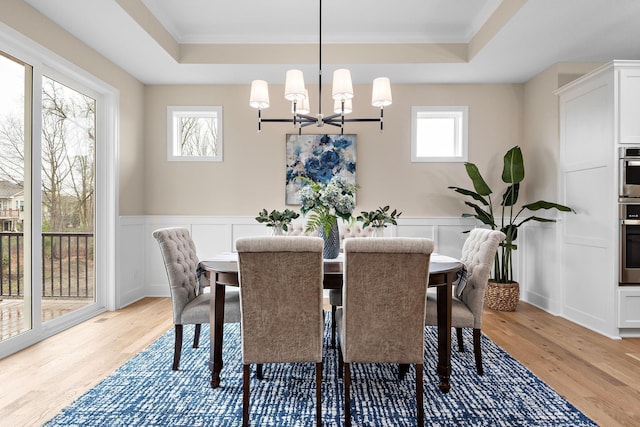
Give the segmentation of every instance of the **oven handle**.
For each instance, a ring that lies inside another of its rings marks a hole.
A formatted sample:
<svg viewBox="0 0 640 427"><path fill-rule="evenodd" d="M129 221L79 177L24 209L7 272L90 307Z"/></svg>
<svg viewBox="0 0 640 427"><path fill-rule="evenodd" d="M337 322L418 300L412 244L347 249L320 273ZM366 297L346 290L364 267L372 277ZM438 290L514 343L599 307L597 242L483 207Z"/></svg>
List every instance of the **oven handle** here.
<svg viewBox="0 0 640 427"><path fill-rule="evenodd" d="M625 225L640 225L640 219L624 219L620 221L620 224Z"/></svg>

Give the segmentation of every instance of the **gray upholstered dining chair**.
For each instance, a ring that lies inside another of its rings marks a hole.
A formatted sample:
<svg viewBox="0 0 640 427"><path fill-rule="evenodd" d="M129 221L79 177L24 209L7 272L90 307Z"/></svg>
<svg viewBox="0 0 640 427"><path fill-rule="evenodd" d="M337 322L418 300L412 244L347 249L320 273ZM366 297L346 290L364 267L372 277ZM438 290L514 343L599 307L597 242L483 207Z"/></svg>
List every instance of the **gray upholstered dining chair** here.
<svg viewBox="0 0 640 427"><path fill-rule="evenodd" d="M464 351L464 347L462 335L462 328L472 328L475 360L477 373L483 375L481 343L481 330L484 300L484 296L498 246L505 239L505 234L500 231L480 228L471 230L462 248L461 260L465 267L466 275L455 287L452 303L451 325L456 329L458 347L459 351ZM425 324L433 326L437 325L437 297L428 294Z"/></svg>
<svg viewBox="0 0 640 427"><path fill-rule="evenodd" d="M423 387L424 340L424 319L430 260L434 245L432 239L420 238L380 238L352 239L344 240L345 265L342 294L344 306L336 312L339 343L339 376L344 375L344 394L345 426L351 426L350 381L350 363L387 363L400 364L399 377L404 378L403 367L414 363L416 367L416 388L417 426L424 426Z"/></svg>
<svg viewBox="0 0 640 427"><path fill-rule="evenodd" d="M208 284L204 276L200 277L198 270L199 262L196 252L196 248L187 228L172 227L155 230L152 235L158 242L163 259L169 282L173 311L173 320L175 327L175 338L173 363L172 370L178 370L181 356L183 332L183 324L195 324L193 348L198 348L201 324L210 322L210 293L204 291ZM239 290L231 289L225 292L225 309L224 318L225 322L240 322Z"/></svg>
<svg viewBox="0 0 640 427"><path fill-rule="evenodd" d="M324 322L322 302L323 298L323 241L320 237L300 236L241 237L235 241L238 254L241 312L243 379L243 426L247 426L249 421L250 391L250 364L257 364L257 379L262 379L262 363L286 363L315 362L316 400L316 423L321 426L321 412L322 355Z"/></svg>
<svg viewBox="0 0 640 427"><path fill-rule="evenodd" d="M354 238L371 237L373 233L373 227L364 227L359 223L355 223L353 224L340 224L340 233L341 247L343 247L344 241L347 238ZM342 291L339 289L330 289L328 292L328 297L331 308L331 347L335 349L336 323L336 313L337 307L342 306Z"/></svg>

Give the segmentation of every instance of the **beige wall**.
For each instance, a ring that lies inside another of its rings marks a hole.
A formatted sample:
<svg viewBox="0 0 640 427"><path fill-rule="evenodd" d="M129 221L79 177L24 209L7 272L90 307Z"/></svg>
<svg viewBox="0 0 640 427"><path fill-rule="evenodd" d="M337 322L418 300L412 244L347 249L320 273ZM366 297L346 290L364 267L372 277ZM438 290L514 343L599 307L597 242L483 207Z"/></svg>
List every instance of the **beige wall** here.
<svg viewBox="0 0 640 427"><path fill-rule="evenodd" d="M151 215L254 215L262 208L284 208L285 156L285 134L294 132L289 124L264 123L262 133L256 133L256 111L248 106L249 85L211 86L176 86L156 85L147 87L145 94L145 160L145 213ZM385 109L385 131L381 134L376 124L362 123L347 124L345 133L357 133L357 181L361 188L358 193L356 212L388 204L404 212L403 217L428 216L458 216L463 210L462 202L447 186L471 186L462 163L410 163L411 107L422 105L469 105L469 161L477 163L489 180L499 186L503 155L510 146L522 143L523 85L392 85L394 104ZM166 108L170 105L222 105L224 110L224 163L167 162L166 157ZM355 86L354 117L375 117L379 112L369 105L371 86ZM272 106L263 112L263 118L288 117L290 107L281 95L283 86L271 85L270 90ZM317 86L310 86L312 115L317 111ZM326 99L322 103L326 115L332 105L325 88ZM322 133L311 127L303 129L303 133ZM337 133L337 128L324 127L324 133Z"/></svg>
<svg viewBox="0 0 640 427"><path fill-rule="evenodd" d="M144 86L134 78L62 29L21 0L2 0L0 21L107 83L119 91L118 146L119 215L140 215L144 213L144 182L143 178L144 166L143 135L144 111L143 97Z"/></svg>
<svg viewBox="0 0 640 427"><path fill-rule="evenodd" d="M285 134L295 132L288 124L265 124L262 133L256 133L256 112L247 105L249 85L207 86L145 86L20 0L3 0L0 21L101 79L119 91L118 144L119 215L255 215L260 208L284 208ZM357 134L357 178L360 188L356 212L387 204L404 212L404 217L421 216L457 216L465 209L461 199L446 187L450 185L470 187L462 163L410 163L411 107L415 105L469 105L469 161L477 163L498 197L504 187L500 179L502 156L507 149L518 143L524 149L527 178L523 189L526 199L540 198L555 200L557 192L558 140L556 88L597 66L590 64L557 64L523 85L393 85L394 104L385 110L385 132L381 134L375 124L347 124L346 132ZM166 109L167 105L222 105L224 109L224 163L166 162ZM374 117L379 113L369 105L370 86L356 86L355 117ZM271 85L272 107L264 111L265 117L289 117L289 105L281 96L282 86ZM334 127L306 128L304 133L337 133ZM310 86L313 113L317 112L317 86ZM327 85L323 102L325 114L329 112L331 105Z"/></svg>

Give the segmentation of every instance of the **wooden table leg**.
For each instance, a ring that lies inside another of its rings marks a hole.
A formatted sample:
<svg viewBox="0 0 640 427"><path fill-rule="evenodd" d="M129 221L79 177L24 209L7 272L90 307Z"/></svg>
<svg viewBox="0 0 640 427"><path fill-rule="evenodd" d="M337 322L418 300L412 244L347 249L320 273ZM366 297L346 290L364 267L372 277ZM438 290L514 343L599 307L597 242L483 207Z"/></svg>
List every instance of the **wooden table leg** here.
<svg viewBox="0 0 640 427"><path fill-rule="evenodd" d="M225 286L218 284L218 280L217 273L215 273L215 280L211 282L211 289L212 293L211 298L210 317L211 321L210 328L210 358L209 367L211 371L211 388L217 388L220 384L220 375L223 365L222 351L224 318L225 292Z"/></svg>
<svg viewBox="0 0 640 427"><path fill-rule="evenodd" d="M451 318L452 296L452 287L453 277L448 277L452 275L447 273L447 286L437 286L437 307L438 329L438 365L437 369L440 380L439 388L443 393L448 393L450 389L451 359Z"/></svg>

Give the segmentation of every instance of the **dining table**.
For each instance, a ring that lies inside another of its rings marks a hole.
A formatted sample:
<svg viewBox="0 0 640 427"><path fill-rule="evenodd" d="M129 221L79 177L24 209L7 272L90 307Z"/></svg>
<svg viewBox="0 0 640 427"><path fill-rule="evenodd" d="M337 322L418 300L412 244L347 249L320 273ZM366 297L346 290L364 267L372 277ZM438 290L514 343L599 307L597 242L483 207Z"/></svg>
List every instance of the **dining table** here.
<svg viewBox="0 0 640 427"><path fill-rule="evenodd" d="M211 300L210 309L210 353L209 368L211 372L211 387L216 389L220 385L223 362L222 346L224 331L224 315L225 291L227 286L239 287L237 252L224 252L200 261L200 265L204 270L210 283ZM436 288L437 295L438 341L438 353L437 374L439 378L439 389L446 394L450 389L451 361L451 325L452 287L463 264L457 259L447 256L434 253L430 257L429 280L428 286ZM324 274L323 285L324 289L341 289L343 284L343 276L344 254L340 253L336 259L324 259Z"/></svg>

